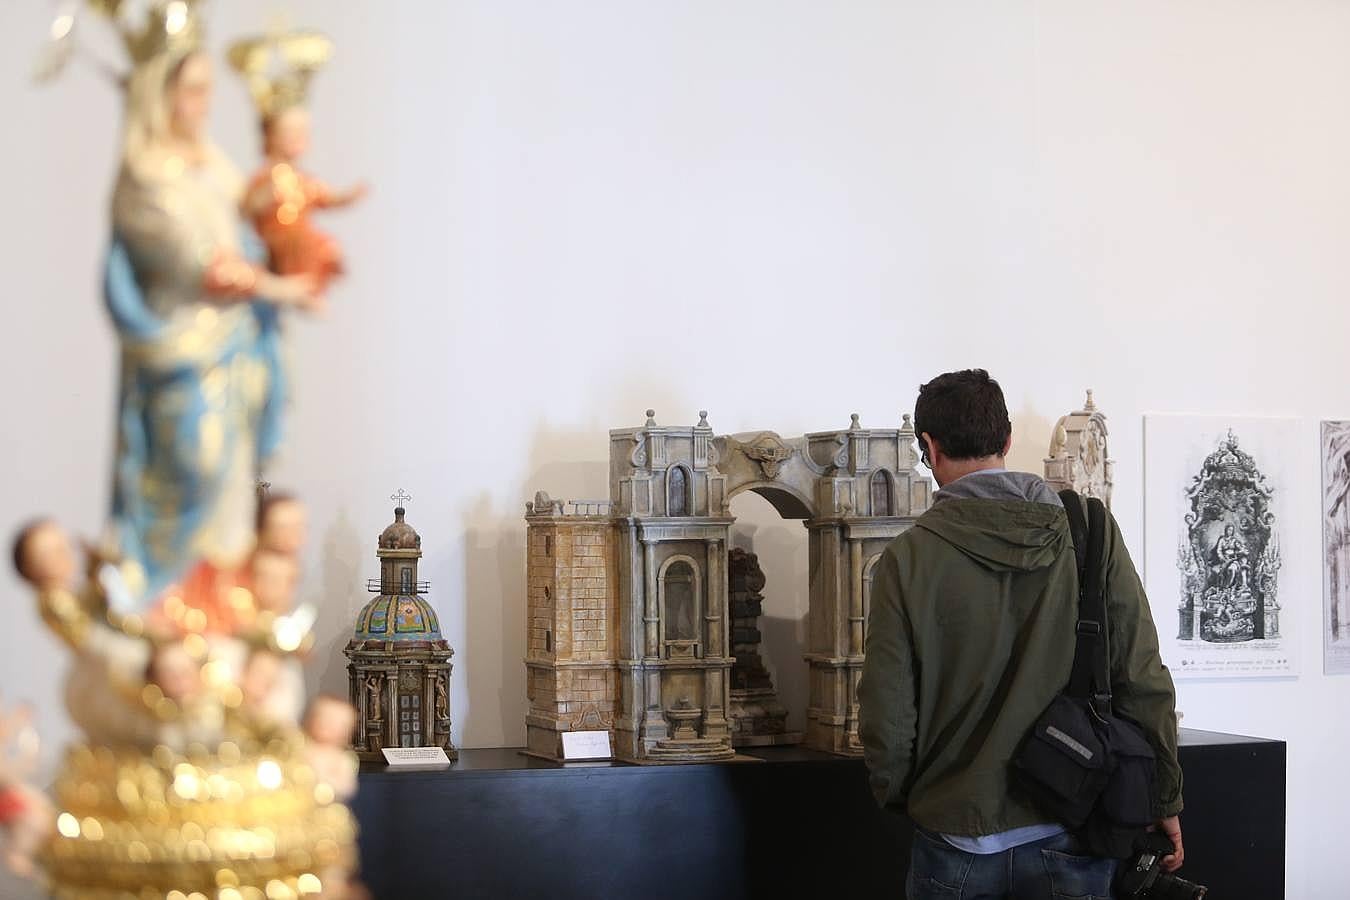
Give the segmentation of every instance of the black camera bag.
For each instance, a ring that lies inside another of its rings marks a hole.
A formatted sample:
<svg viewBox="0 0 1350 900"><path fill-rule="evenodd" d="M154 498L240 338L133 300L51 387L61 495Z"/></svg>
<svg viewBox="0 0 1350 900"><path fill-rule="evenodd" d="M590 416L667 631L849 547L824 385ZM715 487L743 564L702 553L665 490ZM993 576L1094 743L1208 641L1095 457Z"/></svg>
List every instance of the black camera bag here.
<svg viewBox="0 0 1350 900"><path fill-rule="evenodd" d="M1085 517L1082 500L1073 490L1060 493L1068 516L1078 568L1079 593L1075 653L1069 683L1038 718L1012 761L1012 776L1042 810L1076 832L1091 855L1116 858L1130 857L1136 836L1155 819L1156 767L1154 751L1137 724L1112 712L1107 645L1107 625L1103 571L1106 512L1100 500L1088 499Z"/></svg>

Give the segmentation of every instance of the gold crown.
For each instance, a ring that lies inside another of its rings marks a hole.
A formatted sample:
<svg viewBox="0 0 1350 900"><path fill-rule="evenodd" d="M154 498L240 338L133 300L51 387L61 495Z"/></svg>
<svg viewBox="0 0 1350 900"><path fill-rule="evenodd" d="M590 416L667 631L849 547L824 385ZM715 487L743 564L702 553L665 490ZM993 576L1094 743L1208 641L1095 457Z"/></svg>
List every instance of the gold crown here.
<svg viewBox="0 0 1350 900"><path fill-rule="evenodd" d="M332 57L333 43L325 36L315 32L291 32L237 41L228 51L229 62L244 78L257 109L265 119L291 106L303 105L306 101L311 77Z"/></svg>
<svg viewBox="0 0 1350 900"><path fill-rule="evenodd" d="M143 29L134 29L121 21L120 14L125 6L125 0L90 0L91 5L113 21L121 34L125 46L133 62L138 65L169 52L185 53L202 46L202 23L197 10L203 0L160 0L151 4Z"/></svg>
<svg viewBox="0 0 1350 900"><path fill-rule="evenodd" d="M120 37L134 69L168 53L185 54L200 48L203 43L203 29L199 8L205 0L151 0L139 28L133 23L127 11L134 4L125 0L86 0L88 7L108 20ZM64 7L52 23L49 41L34 73L38 81L49 81L61 73L77 50L75 43L75 29L78 18L77 5ZM113 72L114 80L125 81L125 77Z"/></svg>

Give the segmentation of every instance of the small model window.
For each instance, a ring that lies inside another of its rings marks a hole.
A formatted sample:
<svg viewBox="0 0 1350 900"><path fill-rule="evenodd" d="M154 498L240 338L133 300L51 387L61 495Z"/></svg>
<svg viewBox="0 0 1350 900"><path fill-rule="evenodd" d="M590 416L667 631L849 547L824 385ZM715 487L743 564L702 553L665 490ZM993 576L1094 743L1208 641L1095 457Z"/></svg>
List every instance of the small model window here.
<svg viewBox="0 0 1350 900"><path fill-rule="evenodd" d="M884 470L878 470L871 478L870 487L872 516L894 516L893 499L889 474Z"/></svg>
<svg viewBox="0 0 1350 900"><path fill-rule="evenodd" d="M552 535L544 535L544 556L552 556Z"/></svg>
<svg viewBox="0 0 1350 900"><path fill-rule="evenodd" d="M551 629L547 629L545 633L545 648L546 652L552 652L552 640Z"/></svg>
<svg viewBox="0 0 1350 900"><path fill-rule="evenodd" d="M417 747L421 745L421 696L417 694L406 694L399 697L399 743L401 747Z"/></svg>
<svg viewBox="0 0 1350 900"><path fill-rule="evenodd" d="M403 567L400 574L401 582L401 591L405 594L413 593L413 575L411 567Z"/></svg>
<svg viewBox="0 0 1350 900"><path fill-rule="evenodd" d="M668 471L668 495L667 514L671 516L685 516L689 514L688 490L688 477L683 467L679 466L673 466Z"/></svg>

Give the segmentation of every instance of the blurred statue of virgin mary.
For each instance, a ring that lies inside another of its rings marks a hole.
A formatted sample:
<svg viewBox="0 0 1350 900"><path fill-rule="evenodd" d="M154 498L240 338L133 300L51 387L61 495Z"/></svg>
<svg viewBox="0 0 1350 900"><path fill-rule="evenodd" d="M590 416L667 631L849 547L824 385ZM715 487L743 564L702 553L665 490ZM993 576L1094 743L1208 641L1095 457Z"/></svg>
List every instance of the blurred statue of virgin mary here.
<svg viewBox="0 0 1350 900"><path fill-rule="evenodd" d="M323 300L312 276L277 276L251 261L258 257L240 216L243 177L205 134L213 86L213 64L202 50L194 16L184 14L175 27L174 8L191 4L167 3L162 21L149 27L127 85L122 159L112 197L112 239L106 265L104 295L119 337L121 366L111 515L105 549L121 559L125 612L141 611L195 567L225 572L239 567L253 547L257 481L264 463L279 443L285 388L278 318L287 307L314 311Z"/></svg>

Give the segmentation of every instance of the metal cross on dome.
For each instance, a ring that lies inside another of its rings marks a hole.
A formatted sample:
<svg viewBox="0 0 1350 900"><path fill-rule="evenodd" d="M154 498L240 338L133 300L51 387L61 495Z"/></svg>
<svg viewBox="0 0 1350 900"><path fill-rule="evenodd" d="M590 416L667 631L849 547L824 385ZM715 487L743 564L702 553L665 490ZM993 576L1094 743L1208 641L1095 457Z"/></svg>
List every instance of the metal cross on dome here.
<svg viewBox="0 0 1350 900"><path fill-rule="evenodd" d="M401 506L405 504L413 499L411 495L407 494L401 487L396 493L390 496L390 499L394 501Z"/></svg>

